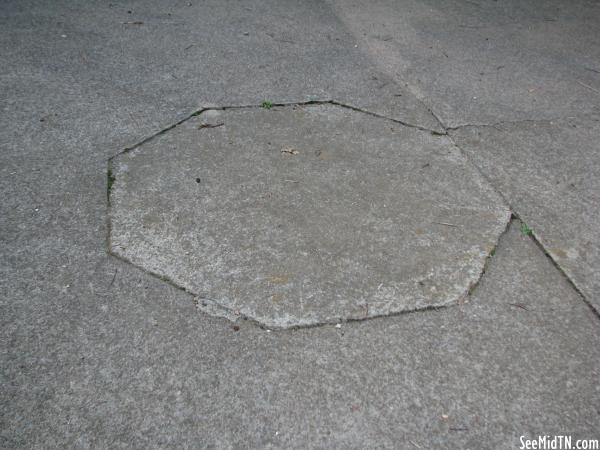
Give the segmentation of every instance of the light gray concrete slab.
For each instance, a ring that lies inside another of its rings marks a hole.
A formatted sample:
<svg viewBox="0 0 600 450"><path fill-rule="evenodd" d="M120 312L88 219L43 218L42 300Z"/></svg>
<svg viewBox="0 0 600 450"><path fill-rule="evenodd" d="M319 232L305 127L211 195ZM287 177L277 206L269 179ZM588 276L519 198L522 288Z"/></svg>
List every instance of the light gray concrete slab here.
<svg viewBox="0 0 600 450"><path fill-rule="evenodd" d="M508 120L549 119L590 112L599 112L600 101L600 5L593 1L520 1L402 0L377 0L366 6L360 1L334 0L330 2L376 65L393 79L406 82L417 96L427 103L446 126L452 127L467 124L485 124Z"/></svg>
<svg viewBox="0 0 600 450"><path fill-rule="evenodd" d="M469 158L505 196L510 205L530 227L537 238L593 305L600 311L600 174L598 138L600 134L600 116L592 116L551 121L537 121L514 124L504 123L489 127L464 127L452 132L453 139L465 151Z"/></svg>
<svg viewBox="0 0 600 450"><path fill-rule="evenodd" d="M456 303L464 299L480 277L486 261L512 215L501 198L462 155L450 139L336 105L324 104L294 107L209 110L148 142L111 160L110 218L111 222L110 251L143 268L175 282L200 297L200 304L215 304L271 327L288 327L366 318Z"/></svg>

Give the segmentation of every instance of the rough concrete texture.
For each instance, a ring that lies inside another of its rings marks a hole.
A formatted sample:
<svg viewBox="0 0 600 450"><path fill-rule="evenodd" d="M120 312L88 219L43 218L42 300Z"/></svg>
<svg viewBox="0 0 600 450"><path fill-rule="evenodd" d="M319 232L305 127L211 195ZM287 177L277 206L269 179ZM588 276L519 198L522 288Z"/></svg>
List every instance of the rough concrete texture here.
<svg viewBox="0 0 600 450"><path fill-rule="evenodd" d="M531 225L539 242L548 244L546 250L571 277L590 303L599 308L600 267L598 226L600 214L598 171L597 119L600 112L600 7L598 2L579 0L573 2L549 1L515 2L473 1L404 1L378 0L365 9L359 1L333 1L331 4L352 32L358 37L384 73L396 80L404 80L407 88L428 105L445 126L457 129L453 134L475 164L489 177L519 215ZM467 125L490 125L481 129L473 129ZM466 136L479 135L471 144Z"/></svg>
<svg viewBox="0 0 600 450"><path fill-rule="evenodd" d="M479 279L485 262L512 215L501 199L460 153L450 139L336 105L326 104L268 109L258 108L207 111L112 161L111 168L111 251L152 273L160 274L201 298L199 304L216 304L272 327L289 327L371 317L448 304L463 300Z"/></svg>
<svg viewBox="0 0 600 450"><path fill-rule="evenodd" d="M441 130L440 124L414 95L376 68L356 46L354 38L341 24L328 5L317 1L298 2L271 0L242 5L234 1L177 2L169 5L157 0L131 1L127 4L56 1L50 9L44 2L4 1L0 7L0 25L5 32L0 35L3 61L1 70L3 95L6 105L28 103L29 95L39 89L35 97L35 116L46 116L56 124L70 121L71 129L94 130L98 125L89 125L96 112L104 111L103 119L109 132L99 135L112 144L105 151L138 142L139 132L131 136L133 129L150 134L169 125L205 105L230 105L259 104L266 99L284 102L334 99L344 102L351 101L357 106L377 105L373 110L408 123ZM96 134L83 133L82 139L96 138Z"/></svg>
<svg viewBox="0 0 600 450"><path fill-rule="evenodd" d="M118 275L112 285L110 271L94 285L96 305L86 307L80 299L90 296L88 286L75 285L63 297L73 304L59 316L55 315L21 325L13 334L29 351L12 353L5 365L3 432L3 447L249 447L258 448L311 447L468 448L518 448L520 435L569 433L577 437L597 437L600 365L599 322L531 240L520 234L518 222L501 241L485 276L469 303L452 308L344 324L339 330L333 326L270 332L242 323L237 332L224 320L198 314L188 295L125 264L113 263Z"/></svg>
<svg viewBox="0 0 600 450"><path fill-rule="evenodd" d="M425 102L447 127L533 119L551 119L577 114L600 111L600 5L597 1L581 0L566 2L558 0L512 1L412 0L375 0L367 7L359 0L331 0L336 11L370 54L378 67L395 80L404 82L414 94Z"/></svg>
<svg viewBox="0 0 600 450"><path fill-rule="evenodd" d="M106 166L108 158L189 115L205 104L236 105L307 100L322 95L368 106L372 112L396 111L396 119L430 128L436 123L414 92L431 108L444 100L428 88L412 91L415 82L377 67L384 57L363 44L364 37L349 30L335 11L319 1L189 1L166 3L155 1L108 2L7 0L0 2L0 193L0 448L390 447L399 448L517 448L519 435L570 433L577 437L599 438L599 321L531 239L518 233L518 223L503 237L483 277L465 305L331 326L269 332L241 320L237 332L230 322L198 312L190 295L107 254ZM594 8L582 2L562 2L554 36L528 40L529 7L519 0L481 1L455 3L446 9L448 17L469 17L467 4L515 9L514 26L522 22L522 31L509 40L517 58L522 48L533 50L512 67L497 94L465 116L466 102L456 104L447 123L462 124L467 119L506 121L561 117L570 110L590 111L597 94L569 77L580 69L569 61L596 62L588 35L598 26ZM529 81L544 90L544 108L523 109L529 88L522 88L539 56L556 52L546 76ZM466 62L446 76L447 67L432 65L430 70L455 84L442 89L468 92L473 80ZM418 24L431 20L426 10L414 13L415 4L402 0L403 16ZM431 52L427 34L421 34L410 51ZM492 46L484 53L474 53L473 62L494 58L500 46ZM504 93L512 98L515 108L494 106ZM559 214L554 219L567 227L573 218ZM554 3L528 2L532 11ZM586 76L595 77L596 66L587 65ZM597 90L593 77L579 80Z"/></svg>
<svg viewBox="0 0 600 450"><path fill-rule="evenodd" d="M598 138L600 134L600 118L596 116L549 121L535 121L517 124L509 123L486 127L464 127L452 132L452 137L473 162L506 197L511 206L529 226L546 250L567 274L591 303L600 311L600 174Z"/></svg>

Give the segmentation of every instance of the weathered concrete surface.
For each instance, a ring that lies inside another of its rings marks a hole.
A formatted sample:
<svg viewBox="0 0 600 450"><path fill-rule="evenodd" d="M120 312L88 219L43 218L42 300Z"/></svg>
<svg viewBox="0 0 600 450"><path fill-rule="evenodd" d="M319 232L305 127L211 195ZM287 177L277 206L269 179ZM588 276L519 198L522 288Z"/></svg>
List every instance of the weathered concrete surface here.
<svg viewBox="0 0 600 450"><path fill-rule="evenodd" d="M594 1L580 0L566 2L558 0L515 1L407 0L380 0L369 2L368 8L359 0L330 0L337 12L378 66L393 79L403 82L432 109L446 126L453 127L468 124L480 124L533 119L551 119L600 110L600 4Z"/></svg>
<svg viewBox="0 0 600 450"><path fill-rule="evenodd" d="M268 0L242 6L234 1L181 2L166 5L161 0L133 1L128 4L55 1L50 9L44 2L4 1L0 6L0 44L3 48L1 74L4 103L22 111L30 95L35 102L35 118L47 117L53 125L68 123L75 129L89 129L97 111L104 111L106 127L111 132L100 136L112 144L105 151L138 142L130 137L134 129L150 134L171 124L207 104L230 105L259 104L264 100L291 102L333 98L362 106L377 103L376 111L409 123L440 130L440 125L427 109L403 86L394 83L377 69L356 45L354 37L344 28L328 6L318 1L300 2ZM96 134L83 133L82 139L94 139Z"/></svg>
<svg viewBox="0 0 600 450"><path fill-rule="evenodd" d="M214 303L272 327L287 327L365 318L453 303L463 299L480 278L485 262L512 215L499 196L460 153L449 138L400 125L340 106L326 104L272 109L255 108L207 111L149 142L114 159L111 165L111 251L145 269L163 276L201 297L200 304Z"/></svg>
<svg viewBox="0 0 600 450"><path fill-rule="evenodd" d="M43 303L44 293L31 292L27 301L13 295L21 310L29 309L29 320L6 324L13 337L12 350L3 364L3 447L293 447L412 447L411 441L423 448L516 448L519 436L567 432L580 437L596 436L599 425L600 330L598 321L532 241L519 234L517 222L502 241L470 303L440 310L333 326L268 333L248 323L235 332L227 321L197 313L188 295L123 263L98 268L92 286L77 282L49 305ZM111 285L112 270L118 273ZM64 300L70 308L59 308Z"/></svg>
<svg viewBox="0 0 600 450"><path fill-rule="evenodd" d="M598 328L587 309L529 239L511 233L499 248L469 305L333 327L268 333L247 325L236 333L226 321L199 314L189 295L110 256L106 253L106 158L186 116L207 101L230 104L303 99L343 79L356 84L359 96L376 94L378 85L366 92L358 81L368 81L374 66L332 12L317 2L180 2L167 9L164 2L136 1L110 8L108 2L0 2L0 98L0 309L0 448L211 447L366 447L373 446L439 448L515 448L520 432L532 435L568 431L583 437L598 436ZM301 44L291 52L286 43L268 42L267 29L282 26ZM245 23L264 40L260 48L241 46L236 34ZM142 18L145 26L122 24ZM324 38L310 46L312 33ZM326 46L328 31L336 45Z"/></svg>
<svg viewBox="0 0 600 450"><path fill-rule="evenodd" d="M537 121L515 124L507 123L489 127L464 127L452 132L452 137L474 163L505 196L513 208L530 227L545 248L565 271L592 304L600 311L600 172L599 155L600 116L592 116L551 121Z"/></svg>
<svg viewBox="0 0 600 450"><path fill-rule="evenodd" d="M480 2L444 1L400 1L378 0L365 9L359 2L334 1L330 2L384 72L398 80L406 80L407 86L432 109L446 126L461 128L453 134L460 146L464 143L468 155L534 229L537 237L593 304L599 309L600 275L599 224L600 212L598 176L600 169L597 139L600 130L597 121L600 107L600 3L585 1ZM479 129L461 127L468 124L495 125Z"/></svg>

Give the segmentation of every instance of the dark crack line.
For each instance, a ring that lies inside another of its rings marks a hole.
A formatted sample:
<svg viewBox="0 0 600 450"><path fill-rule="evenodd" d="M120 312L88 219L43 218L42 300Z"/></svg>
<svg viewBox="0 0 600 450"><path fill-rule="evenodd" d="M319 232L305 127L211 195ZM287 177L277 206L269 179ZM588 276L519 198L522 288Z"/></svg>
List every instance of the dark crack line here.
<svg viewBox="0 0 600 450"><path fill-rule="evenodd" d="M445 130L445 134L448 134L448 127L446 127L444 123L440 117L434 112L432 108L427 105L420 100L426 108L430 114L434 117L441 127L441 128Z"/></svg>
<svg viewBox="0 0 600 450"><path fill-rule="evenodd" d="M134 267L144 273L166 283L172 287L191 296L194 304L200 312L211 317L216 316L200 308L199 303L205 300L213 307L223 312L223 316L236 316L235 322L226 317L220 317L235 323L241 319L262 329L282 331L328 326L343 323L358 322L383 319L432 310L436 311L462 303L471 295L480 282L494 254L502 235L507 231L512 219L507 222L505 230L499 235L495 245L488 255L485 260L478 279L470 284L463 296L444 305L427 306L389 313L376 314L367 317L331 318L315 323L280 327L266 325L250 317L227 308L214 299L206 298L191 291L167 276L149 270L112 251L111 195L112 187L116 180L114 175L113 162L116 157L127 153L147 143L206 111L215 110L258 109L264 107L261 105L252 104L248 105L213 106L205 107L193 112L182 119L133 145L126 148L107 159L107 237L106 242L108 255L124 263ZM316 105L333 105L355 111L398 124L410 128L416 129L436 135L443 136L447 134L375 113L337 101L328 99L329 100L313 100L302 102L272 103L272 107L282 107Z"/></svg>
<svg viewBox="0 0 600 450"><path fill-rule="evenodd" d="M189 295L195 298L198 296L183 286L174 281L170 278L166 276L147 269L133 262L127 258L118 254L114 252L110 247L107 252L109 256L114 258L141 271L142 272L155 278L163 282L180 291L184 292Z"/></svg>
<svg viewBox="0 0 600 450"><path fill-rule="evenodd" d="M596 318L600 319L600 313L592 303L590 302L582 291L573 280L545 247L537 236L535 231L533 229L529 236L532 240L549 260L567 282L581 298L583 301L589 308ZM523 223L527 223L516 212L512 212L514 217Z"/></svg>
<svg viewBox="0 0 600 450"><path fill-rule="evenodd" d="M128 153L133 150L149 142L159 136L164 134L187 121L192 118L199 115L205 111L216 108L205 107L197 110L171 125L153 134L130 146L126 147L122 150L113 155L108 158L109 163L115 158L120 155Z"/></svg>
<svg viewBox="0 0 600 450"><path fill-rule="evenodd" d="M524 124L548 123L564 121L571 119L588 119L597 116L597 113L592 112L584 114L544 119L527 119L511 121L502 121L494 123L470 124L466 124L450 127L445 126L444 122L435 114L432 107L428 107L422 99L418 100L425 106L430 113L438 122L445 131L444 133L435 132L429 129L404 123L398 120L357 108L332 101L332 103L378 117L394 121L403 125L423 130L432 132L432 134L447 135L467 160L501 198L510 210L513 217L509 222L509 226L515 218L524 223L503 193L497 189L495 185L471 160L468 156L454 140L449 132L469 127L488 127L497 129L503 132L502 125L510 126ZM552 264L567 281L569 285L573 288L596 317L600 320L600 313L573 280L545 247L534 232L530 236L543 253L549 258ZM489 256L483 269L485 270L490 258ZM484 273L482 272L480 280Z"/></svg>
<svg viewBox="0 0 600 450"><path fill-rule="evenodd" d="M600 320L600 313L592 304L570 276L566 272L545 247L537 236L536 236L534 231L530 236L546 256L559 271L560 274L566 279L568 283L582 299L585 304L590 308L595 316ZM514 217L523 223L526 223L521 217L502 192L498 190L492 181L482 172L478 166L474 164L468 156L459 145L458 146L450 134L448 136L463 155L483 178L490 187L498 194L508 207ZM525 121L529 123L534 121Z"/></svg>
<svg viewBox="0 0 600 450"><path fill-rule="evenodd" d="M259 109L264 107L259 104L249 104L247 105L208 106L207 106L194 111L173 124L168 126L153 134L132 145L127 147L108 158L109 162L118 156L125 154L151 141L157 137L162 135L193 118L207 111L214 110L220 111L240 109ZM285 107L294 106L315 105L332 104L332 100L328 99L326 100L310 100L302 102L276 103L272 103L272 107Z"/></svg>
<svg viewBox="0 0 600 450"><path fill-rule="evenodd" d="M438 311L447 309L448 307L459 306L463 303L465 298L470 296L480 281L481 277L471 286L464 296L456 300L443 305L426 306L389 313L378 314L366 317L336 318L330 318L316 323L286 326L272 326L264 324L253 318L242 313L237 314L236 311L221 305L217 300L201 296L180 285L169 277L149 270L116 253L109 249L108 255L123 263L133 267L143 273L165 283L173 288L190 296L193 303L199 312L211 318L226 320L233 324L237 323L241 320L258 328L265 330L276 332L281 332L292 331L316 328L348 323L361 322L365 322L373 320L380 320L429 311ZM212 306L224 312L223 316L218 316L210 313L202 309L199 304L204 300L210 302ZM236 320L232 320L225 316L235 316ZM492 257L494 255L489 255L488 259Z"/></svg>
<svg viewBox="0 0 600 450"><path fill-rule="evenodd" d="M264 330L276 332L292 331L337 325L342 323L367 322L373 320L383 320L402 316L430 311L441 311L454 306L458 306L467 303L467 299L473 296L487 273L498 248L500 244L516 220L523 222L517 213L512 212L511 217L507 222L505 228L499 235L494 246L488 254L485 260L478 279L471 283L464 295L455 300L443 305L426 306L389 313L379 314L366 317L336 318L330 318L316 323L287 326L269 326L247 315L236 311L222 305L215 299L196 294L167 276L151 271L112 251L110 247L107 252L110 256L146 274L167 284L173 288L190 296L194 305L198 311L209 317L228 321L235 324L240 320ZM548 253L536 237L533 234L529 236L567 281L578 294L596 317L600 320L600 314L587 300L577 287ZM199 307L202 301L208 301L212 307L223 312L223 316L217 316ZM236 320L231 320L229 316L235 316Z"/></svg>
<svg viewBox="0 0 600 450"><path fill-rule="evenodd" d="M417 125L402 121L402 120L391 118L387 116L376 113L357 107L334 100L328 101L328 103L341 107L366 114L374 117L386 120L402 125L406 127L412 128L431 133L432 135L443 136L447 135L447 132L441 132ZM445 127L440 122L440 126L445 129ZM439 121L436 116L432 114L435 119Z"/></svg>
<svg viewBox="0 0 600 450"><path fill-rule="evenodd" d="M478 278L469 285L463 295L445 304L419 307L388 313L376 314L364 317L330 318L314 323L286 326L275 326L265 324L247 315L220 304L218 300L194 293L171 278L153 271L141 266L127 258L112 251L109 235L107 254L121 262L133 267L145 274L157 279L190 296L195 307L202 313L210 317L224 319L236 324L240 319L261 329L273 331L290 331L336 325L342 323L363 322L374 320L381 320L428 311L437 311L467 303L467 299L473 295L487 271L502 239L508 231L516 216L511 213L511 217L507 222L504 230L499 234L495 244L486 257ZM210 302L211 306L223 312L223 316L216 316L201 308L200 304L203 300ZM229 316L235 316L236 320L231 320Z"/></svg>
<svg viewBox="0 0 600 450"><path fill-rule="evenodd" d="M509 219L506 223L504 230L499 234L493 247L489 252L485 259L479 275L478 279L472 283L469 287L467 292L464 297L465 299L471 296L479 285L484 276L489 268L492 259L495 255L499 245L504 236L507 234L510 228L514 221L515 216L510 209L508 210L511 211L511 215Z"/></svg>
<svg viewBox="0 0 600 450"><path fill-rule="evenodd" d="M168 126L132 145L124 148L107 159L110 161L120 155L125 154L137 148L166 133L194 117L198 116L207 111L214 110L221 111L241 109L261 109L264 107L260 104L247 104L245 105L207 106L197 110L189 114L173 124ZM407 127L421 130L436 135L447 135L447 132L441 132L400 120L392 118L347 104L331 99L323 100L312 100L297 102L281 102L277 103L273 102L271 107L287 107L317 105L333 105L359 112L396 123L400 124ZM445 129L441 122L440 126ZM437 117L433 116L439 121Z"/></svg>
<svg viewBox="0 0 600 450"><path fill-rule="evenodd" d="M446 133L459 130L462 128L472 128L483 127L495 128L501 131L507 131L502 129L502 125L510 126L524 124L538 124L545 123L550 124L553 122L565 121L571 119L587 119L599 116L594 111L586 114L572 115L552 118L544 119L526 119L510 121L502 121L491 123L468 123L450 127L445 127Z"/></svg>
<svg viewBox="0 0 600 450"><path fill-rule="evenodd" d="M183 124L194 117L196 117L207 111L214 110L227 111L225 110L248 109L259 109L264 107L260 104L247 104L245 105L207 106L194 111L178 121L168 126L132 145L127 147L111 156L107 160L107 184L106 188L107 196L107 246L110 251L111 245L111 236L112 226L110 218L111 214L111 195L112 187L116 179L114 175L113 160L120 155L126 154ZM284 102L272 103L272 107L286 107L316 105L333 105L359 112L396 123L409 128L418 129L436 135L447 135L447 132L442 133L440 132L375 113L331 99L323 99L319 100L312 100L297 102ZM435 115L430 111L443 128L443 125Z"/></svg>
<svg viewBox="0 0 600 450"><path fill-rule="evenodd" d="M444 309L448 307L462 302L473 294L483 278L489 266L501 239L506 233L515 219L522 221L503 194L499 191L489 179L470 159L462 149L454 141L448 132L464 127L499 127L504 124L551 122L575 117L538 120L526 120L510 122L506 121L493 124L470 124L453 127L445 127L440 119L428 107L429 111L446 132L441 132L395 119L331 99L326 100L312 100L301 102L288 102L272 103L272 107L282 107L330 104L366 114L439 136L448 136L470 164L494 190L511 212L511 218L507 221L505 229L499 235L493 248L486 258L477 280L471 283L463 297L454 302L444 305L423 307L361 318L328 319L318 323L285 327L271 327L240 313L238 317L243 320L253 324L262 329L277 330L293 330L332 325L340 323L358 322L395 317L418 312ZM203 313L215 317L207 312L200 309L198 304L199 300L208 300L212 306L223 311L226 315L236 315L234 311L221 305L217 301L197 295L168 277L148 270L113 252L111 238L112 231L111 216L111 189L115 180L112 162L118 156L129 152L162 135L206 111L213 110L257 109L263 106L256 104L247 105L207 106L193 112L182 119L133 145L126 148L108 158L107 177L107 254L148 274L191 296L196 307ZM532 233L531 238L582 299L596 317L600 319L600 314L559 264L546 249L537 237Z"/></svg>

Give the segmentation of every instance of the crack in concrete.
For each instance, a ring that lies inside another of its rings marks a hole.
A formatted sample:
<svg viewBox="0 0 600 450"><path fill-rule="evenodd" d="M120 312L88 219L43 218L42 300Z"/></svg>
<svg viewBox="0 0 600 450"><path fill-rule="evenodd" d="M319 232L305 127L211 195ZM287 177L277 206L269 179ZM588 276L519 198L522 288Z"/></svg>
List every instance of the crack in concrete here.
<svg viewBox="0 0 600 450"><path fill-rule="evenodd" d="M540 238L534 231L530 236L546 256L559 271L560 274L566 279L569 284L582 299L585 304L589 307L594 315L600 319L600 312L592 304L577 285L575 281L568 275L566 271L556 259L551 254L542 243ZM562 118L552 119L534 120L530 119L512 122L508 121L499 122L495 124L485 125L468 125L445 129L451 131L466 127L492 127L502 131L506 131L499 128L502 124L511 125L516 125L526 123L551 123L554 121L562 121L570 119L596 117L596 113L576 116L567 116ZM499 191L491 180L480 170L478 166L471 162L470 158L454 140L450 132L448 136L469 162L476 170L503 200L511 211L514 217L524 223L519 214L504 195Z"/></svg>
<svg viewBox="0 0 600 450"><path fill-rule="evenodd" d="M479 123L481 124L471 123L463 124L451 127L444 127L447 133L449 132L458 130L462 128L469 128L486 127L495 128L501 131L506 131L501 128L502 125L509 125L507 126L523 124L540 124L544 123L548 124L552 124L553 122L564 121L571 119L585 119L598 116L598 113L592 112L585 114L564 116L545 119L526 119L511 121L502 121L491 123Z"/></svg>
<svg viewBox="0 0 600 450"><path fill-rule="evenodd" d="M490 251L485 260L478 279L471 283L464 295L454 303L440 306L424 307L392 313L377 315L361 318L330 319L310 325L299 325L279 328L269 327L243 314L232 311L221 305L215 300L193 293L170 278L146 269L113 252L111 248L111 203L110 198L112 186L115 180L112 164L113 159L120 155L127 153L160 136L206 111L213 110L256 109L264 107L258 104L218 106L207 106L195 111L173 124L109 157L107 163L107 253L111 256L142 271L147 274L154 277L191 296L197 309L214 317L200 306L201 301L210 302L210 308L221 310L223 314L216 315L227 319L234 323L239 319L253 324L262 329L285 330L292 330L318 327L343 323L385 318L425 311L445 309L456 304L465 303L479 285L490 265L501 239L508 231L515 220L523 221L506 198L477 166L473 164L464 151L455 142L449 132L465 127L499 127L504 124L537 123L546 123L573 118L594 116L594 114L539 120L528 119L519 121L504 121L492 124L467 124L454 127L445 127L442 121L428 107L429 111L445 131L444 133L389 117L331 99L325 100L312 100L301 102L286 102L272 103L272 107L282 107L330 104L356 111L412 128L431 133L432 135L447 136L470 164L494 190L507 206L511 213L511 217L503 231L499 235L494 246ZM582 299L596 317L600 320L600 313L587 299L581 290L544 246L533 232L530 237L553 265ZM232 314L236 320L231 319Z"/></svg>
<svg viewBox="0 0 600 450"><path fill-rule="evenodd" d="M486 275L498 248L503 238L515 221L524 222L517 213L511 210L511 217L504 229L499 235L494 246L490 251L485 260L478 279L470 285L464 295L454 303L438 306L431 306L412 309L393 313L370 316L362 318L347 318L329 319L318 323L285 327L269 327L246 315L224 307L217 301L208 297L194 293L167 276L151 271L136 264L124 257L113 252L110 245L110 228L109 230L107 254L116 259L139 270L147 275L151 276L190 296L196 308L201 312L212 317L219 317L234 323L242 320L264 330L283 331L290 331L334 325L342 323L359 322L389 318L428 311L437 311L468 302L468 298L472 296ZM582 292L549 253L536 235L532 233L529 237L549 260L552 264L581 298L591 311L594 316L600 320L600 314L588 300ZM222 312L217 314L208 312L205 308L209 306ZM210 305L200 305L208 301Z"/></svg>
<svg viewBox="0 0 600 450"><path fill-rule="evenodd" d="M531 230L529 236L537 246L544 254L558 271L566 280L567 282L581 298L583 302L587 305L596 318L600 319L600 313L586 297L582 291L577 285L575 281L567 274L558 261L556 261L549 251L546 248L541 241L535 230ZM513 211L513 216L523 223L525 223L516 212Z"/></svg>
<svg viewBox="0 0 600 450"><path fill-rule="evenodd" d="M495 255L497 249L502 239L508 232L510 228L514 221L515 217L513 213L510 209L511 215L510 220L508 220L504 229L498 236L496 240L495 244L491 250L489 251L479 275L478 279L471 283L466 293L463 297L463 301L470 297L483 278L483 277L488 269L492 259Z"/></svg>
<svg viewBox="0 0 600 450"><path fill-rule="evenodd" d="M417 125L408 123L401 120L392 118L360 108L334 100L332 100L328 103L338 106L349 109L379 118L397 123L407 127L412 128L431 133L433 135L438 135L442 136L447 135L447 132L441 132ZM440 123L441 128L445 128L441 122ZM432 114L436 119L439 123L439 119Z"/></svg>
<svg viewBox="0 0 600 450"><path fill-rule="evenodd" d="M391 318L428 311L439 311L451 307L468 303L468 298L472 296L484 277L501 242L515 220L521 220L515 215L511 213L511 218L507 223L504 230L500 233L493 248L489 251L477 280L471 283L464 295L459 298L454 302L437 306L428 306L384 314L378 314L361 318L338 318L328 319L315 323L304 325L295 325L284 327L278 327L268 326L242 313L223 306L216 300L192 292L169 277L147 269L112 251L110 246L107 250L108 255L122 262L135 268L145 274L155 278L190 296L194 305L198 311L209 316L224 319L234 324L241 320L261 329L278 332L291 331L336 325L344 323L361 322ZM209 312L208 308L217 309L219 313Z"/></svg>
<svg viewBox="0 0 600 450"><path fill-rule="evenodd" d="M164 134L191 119L207 111L213 110L222 111L240 109L260 109L265 108L260 104L247 104L245 105L230 105L220 106L216 105L206 106L194 111L176 122L147 137L132 145L126 147L122 150L110 156L108 162L120 155L127 153L149 142L155 138ZM317 99L297 102L272 102L272 108L279 107L318 105L324 105L329 104L356 111L396 123L400 124L407 127L417 129L428 132L434 135L447 135L447 132L442 133L438 131L376 113L347 104L338 101L334 99ZM446 129L441 122L439 123L442 128ZM433 116L439 121L437 117Z"/></svg>

